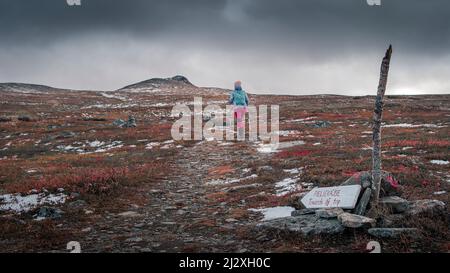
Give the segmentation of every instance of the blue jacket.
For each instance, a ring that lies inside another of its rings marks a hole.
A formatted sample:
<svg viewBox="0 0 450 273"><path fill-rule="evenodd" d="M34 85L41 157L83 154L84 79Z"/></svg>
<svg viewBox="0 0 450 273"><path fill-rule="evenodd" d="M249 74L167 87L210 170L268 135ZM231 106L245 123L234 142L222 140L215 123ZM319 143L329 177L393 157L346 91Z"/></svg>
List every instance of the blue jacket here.
<svg viewBox="0 0 450 273"><path fill-rule="evenodd" d="M249 99L245 91L241 89L235 89L231 94L229 99L229 103L236 106L248 106L249 104ZM241 104L238 105L235 99L235 95L240 92L243 92L245 96L245 105L241 105Z"/></svg>

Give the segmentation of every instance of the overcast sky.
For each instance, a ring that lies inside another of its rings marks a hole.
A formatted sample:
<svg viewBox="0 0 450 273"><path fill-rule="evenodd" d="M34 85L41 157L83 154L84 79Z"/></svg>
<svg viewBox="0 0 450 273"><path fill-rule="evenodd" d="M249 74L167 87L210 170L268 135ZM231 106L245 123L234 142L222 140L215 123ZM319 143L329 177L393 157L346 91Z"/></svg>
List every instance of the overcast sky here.
<svg viewBox="0 0 450 273"><path fill-rule="evenodd" d="M42 84L72 89L109 90L117 89L129 84L155 77L168 77L181 74L197 85L231 88L235 80L240 79L247 91L254 93L293 94L313 94L326 93L360 95L376 93L381 59L388 45L392 42L394 49L388 89L388 94L450 93L450 0L382 0L382 6L368 6L365 0L148 0L83 0L80 7L69 7L65 0L0 0L0 82L21 82Z"/></svg>

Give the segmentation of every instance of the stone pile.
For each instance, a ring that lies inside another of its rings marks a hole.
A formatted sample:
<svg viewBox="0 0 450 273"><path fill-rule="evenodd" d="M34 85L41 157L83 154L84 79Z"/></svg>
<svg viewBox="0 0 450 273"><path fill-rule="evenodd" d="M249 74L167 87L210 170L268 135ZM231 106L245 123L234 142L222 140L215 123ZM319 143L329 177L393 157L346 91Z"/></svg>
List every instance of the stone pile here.
<svg viewBox="0 0 450 273"><path fill-rule="evenodd" d="M409 201L399 197L400 193L400 185L390 173L386 172L382 172L382 182L379 205L383 213L375 219L371 218L366 215L370 208L370 204L372 176L370 172L361 172L354 175L340 185L342 186L355 185L360 184L362 188L356 207L351 210L344 210L340 208L310 209L303 207L292 212L290 217L279 218L261 222L255 227L259 230L268 230L280 232L294 233L305 236L324 234L340 234L347 230L361 229L366 231L371 235L378 238L397 238L401 236L406 236L416 238L420 236L420 232L417 228L405 227L410 221L411 217L445 217L446 204L437 200L425 200ZM298 199L298 207L303 206Z"/></svg>

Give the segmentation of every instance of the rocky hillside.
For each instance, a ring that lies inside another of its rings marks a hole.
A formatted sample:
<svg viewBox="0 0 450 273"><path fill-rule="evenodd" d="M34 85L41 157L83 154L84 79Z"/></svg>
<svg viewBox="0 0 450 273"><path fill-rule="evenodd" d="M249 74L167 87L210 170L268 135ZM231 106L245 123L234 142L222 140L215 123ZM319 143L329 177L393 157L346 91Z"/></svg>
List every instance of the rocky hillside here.
<svg viewBox="0 0 450 273"><path fill-rule="evenodd" d="M187 78L183 76L178 75L171 78L154 78L130 85L120 89L116 92L137 93L149 93L161 95L168 95L172 94L185 95L219 95L229 91L217 88L206 88L198 87L192 84Z"/></svg>
<svg viewBox="0 0 450 273"><path fill-rule="evenodd" d="M43 85L30 84L20 83L0 83L0 92L5 92L26 93L46 93L59 91L60 89L55 88Z"/></svg>

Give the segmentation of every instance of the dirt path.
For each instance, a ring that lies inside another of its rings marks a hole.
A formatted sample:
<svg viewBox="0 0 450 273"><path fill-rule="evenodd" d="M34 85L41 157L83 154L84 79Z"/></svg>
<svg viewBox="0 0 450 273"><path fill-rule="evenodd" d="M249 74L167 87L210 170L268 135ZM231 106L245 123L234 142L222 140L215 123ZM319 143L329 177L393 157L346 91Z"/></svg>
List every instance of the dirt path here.
<svg viewBox="0 0 450 273"><path fill-rule="evenodd" d="M141 251L164 252L207 251L224 251L243 252L248 251L253 242L242 240L235 231L251 226L255 219L248 218L237 220L229 216L235 210L246 210L245 202L234 202L228 203L220 198L214 199L214 194L223 195L224 189L229 188L231 184L208 185L209 181L225 181L243 177L249 177L250 173L243 173L241 169L246 169L248 164L260 159L250 143L225 143L221 145L216 142L202 142L190 147L180 149L173 162L168 162L176 170L167 179L148 189L148 204L119 214L106 214L93 228L84 240L87 245L86 251L119 251L132 252ZM241 163L241 168L235 170L230 166ZM232 184L234 186L243 184L238 182Z"/></svg>

